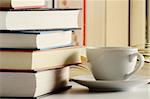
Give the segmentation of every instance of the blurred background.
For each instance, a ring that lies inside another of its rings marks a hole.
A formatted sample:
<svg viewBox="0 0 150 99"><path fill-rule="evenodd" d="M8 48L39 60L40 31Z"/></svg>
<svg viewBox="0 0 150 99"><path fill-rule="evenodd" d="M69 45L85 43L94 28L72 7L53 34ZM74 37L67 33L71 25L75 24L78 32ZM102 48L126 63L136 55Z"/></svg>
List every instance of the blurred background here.
<svg viewBox="0 0 150 99"><path fill-rule="evenodd" d="M125 47L129 46L138 48L141 54L142 53L145 57L145 68L144 72L146 75L150 75L150 64L150 0L86 0L86 34L85 38L86 42L86 46L105 47L112 46L116 46ZM54 6L57 8L82 8L83 10L83 4L84 0L55 0L55 2ZM82 10L80 16L80 20L79 22L82 27L83 24L81 20L83 20L82 14L83 16L83 14ZM50 1L52 0L48 0L46 1ZM82 31L77 31L80 32Z"/></svg>

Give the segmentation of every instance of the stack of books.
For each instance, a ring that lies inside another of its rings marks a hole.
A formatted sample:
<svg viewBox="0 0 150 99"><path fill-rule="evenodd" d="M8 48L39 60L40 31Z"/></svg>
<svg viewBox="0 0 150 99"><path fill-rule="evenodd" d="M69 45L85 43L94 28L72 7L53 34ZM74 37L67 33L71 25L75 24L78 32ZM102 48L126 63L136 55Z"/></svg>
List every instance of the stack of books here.
<svg viewBox="0 0 150 99"><path fill-rule="evenodd" d="M80 29L78 26L78 16L80 9L48 9L46 6L46 0L0 0L0 97L36 97L53 91L58 90L66 86L69 79L69 66L73 64L81 64L81 56L85 56L85 51L83 47L76 45L80 43L76 39L76 35L73 31L76 29Z"/></svg>

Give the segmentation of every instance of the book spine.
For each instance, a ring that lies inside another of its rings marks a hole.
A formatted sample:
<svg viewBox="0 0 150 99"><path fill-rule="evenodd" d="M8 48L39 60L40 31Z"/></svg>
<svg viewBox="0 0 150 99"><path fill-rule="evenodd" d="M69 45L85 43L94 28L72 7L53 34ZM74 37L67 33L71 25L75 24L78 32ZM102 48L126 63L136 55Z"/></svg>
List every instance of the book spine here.
<svg viewBox="0 0 150 99"><path fill-rule="evenodd" d="M86 44L86 0L83 0L83 46L87 45Z"/></svg>

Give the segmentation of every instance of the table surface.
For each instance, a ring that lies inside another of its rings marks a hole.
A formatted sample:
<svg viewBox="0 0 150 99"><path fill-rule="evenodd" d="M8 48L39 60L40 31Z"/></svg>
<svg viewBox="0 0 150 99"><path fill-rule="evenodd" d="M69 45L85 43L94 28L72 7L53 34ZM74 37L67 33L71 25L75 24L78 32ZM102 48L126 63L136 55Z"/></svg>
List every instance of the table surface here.
<svg viewBox="0 0 150 99"><path fill-rule="evenodd" d="M57 94L49 95L41 97L40 99L83 99L81 98L86 99L150 99L150 84L146 84L145 86L140 87L133 90L124 91L118 92L96 92L98 93L94 92L89 92L88 88L85 87L80 85L73 82L68 83L72 85L72 88L64 92Z"/></svg>

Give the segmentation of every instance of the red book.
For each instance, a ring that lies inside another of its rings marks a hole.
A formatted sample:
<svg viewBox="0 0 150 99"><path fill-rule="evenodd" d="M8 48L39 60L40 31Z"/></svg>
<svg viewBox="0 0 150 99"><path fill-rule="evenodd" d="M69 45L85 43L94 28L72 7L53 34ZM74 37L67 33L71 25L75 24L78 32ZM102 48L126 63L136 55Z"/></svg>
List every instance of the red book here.
<svg viewBox="0 0 150 99"><path fill-rule="evenodd" d="M83 0L83 44L85 47L86 43L86 0Z"/></svg>

